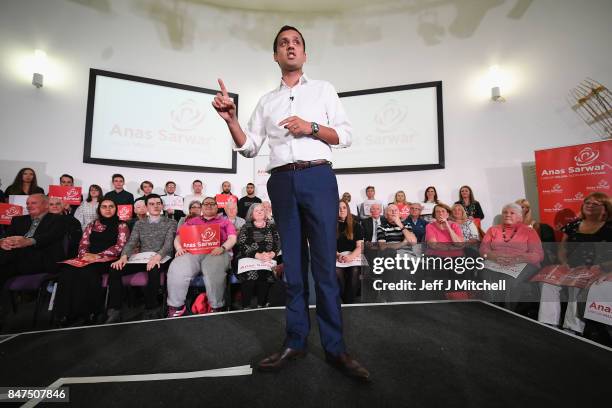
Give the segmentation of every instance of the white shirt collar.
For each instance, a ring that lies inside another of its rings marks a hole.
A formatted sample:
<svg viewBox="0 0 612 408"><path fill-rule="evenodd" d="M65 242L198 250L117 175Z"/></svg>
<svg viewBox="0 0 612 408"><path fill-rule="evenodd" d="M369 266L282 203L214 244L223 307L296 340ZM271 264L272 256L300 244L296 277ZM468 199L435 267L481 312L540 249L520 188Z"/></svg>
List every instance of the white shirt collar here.
<svg viewBox="0 0 612 408"><path fill-rule="evenodd" d="M298 84L302 85L308 82L309 81L308 77L304 74L303 73L298 82ZM281 78L278 90L282 90L284 88L288 88L290 87L286 85L282 78Z"/></svg>

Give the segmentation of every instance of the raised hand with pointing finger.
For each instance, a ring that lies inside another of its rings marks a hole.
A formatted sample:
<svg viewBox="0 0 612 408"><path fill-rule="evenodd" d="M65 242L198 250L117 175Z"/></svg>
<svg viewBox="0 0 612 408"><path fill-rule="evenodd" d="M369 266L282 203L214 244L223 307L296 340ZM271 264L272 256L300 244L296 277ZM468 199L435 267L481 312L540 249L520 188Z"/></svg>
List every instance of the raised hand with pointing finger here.
<svg viewBox="0 0 612 408"><path fill-rule="evenodd" d="M236 111L236 106L232 98L229 96L223 80L219 78L218 82L220 86L221 92L217 93L212 103L213 106L219 115L228 123L232 122L237 120Z"/></svg>

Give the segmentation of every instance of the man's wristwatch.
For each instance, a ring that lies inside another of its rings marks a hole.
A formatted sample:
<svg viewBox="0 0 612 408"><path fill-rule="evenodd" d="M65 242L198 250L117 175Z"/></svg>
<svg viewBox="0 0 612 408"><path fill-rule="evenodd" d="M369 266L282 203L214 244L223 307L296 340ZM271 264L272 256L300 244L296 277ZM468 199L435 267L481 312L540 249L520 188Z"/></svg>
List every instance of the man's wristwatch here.
<svg viewBox="0 0 612 408"><path fill-rule="evenodd" d="M319 129L319 125L315 122L311 122L312 135L314 136L318 136Z"/></svg>

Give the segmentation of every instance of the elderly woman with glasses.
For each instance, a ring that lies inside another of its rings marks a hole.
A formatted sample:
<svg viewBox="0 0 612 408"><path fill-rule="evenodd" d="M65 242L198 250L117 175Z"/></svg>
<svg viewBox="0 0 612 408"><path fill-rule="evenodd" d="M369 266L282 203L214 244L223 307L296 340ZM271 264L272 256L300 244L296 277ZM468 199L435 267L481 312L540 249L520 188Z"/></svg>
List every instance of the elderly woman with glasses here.
<svg viewBox="0 0 612 408"><path fill-rule="evenodd" d="M278 259L278 255L280 251L280 237L275 224L268 221L264 207L261 203L255 203L249 208L245 224L240 230L237 240L235 255L236 263L242 258L252 258L266 262ZM238 272L237 277L241 284L242 300L242 308L251 308L252 297L256 295L258 308L265 307L267 303L268 293L271 286L276 280L272 271L265 269Z"/></svg>
<svg viewBox="0 0 612 408"><path fill-rule="evenodd" d="M198 200L193 200L189 203L188 210L188 214L180 219L178 223L178 228L185 224L186 222L195 218L200 218L202 214L202 203Z"/></svg>
<svg viewBox="0 0 612 408"><path fill-rule="evenodd" d="M202 217L193 217L180 228L188 228L194 225L202 225L207 226L218 225L220 236L220 245L208 253L204 254L191 253L184 249L181 240L179 230L174 242L176 257L170 265L168 272L167 292L168 317L180 317L186 312L185 301L190 282L193 277L202 272L209 302L214 312L221 311L225 305L225 298L226 278L231 258L231 251L236 242L236 230L233 224L226 217L217 213L218 207L214 197L206 197L202 203Z"/></svg>
<svg viewBox="0 0 612 408"><path fill-rule="evenodd" d="M608 196L600 192L595 192L590 194L585 198L581 207L580 218L562 227L563 237L558 250L558 257L559 263L572 268L582 266L590 266L599 265L604 271L611 270L612 253L609 242L612 242L612 205ZM538 321L554 326L559 326L561 317L561 291L565 288L543 282ZM567 287L569 301L563 323L563 328L576 334L582 334L586 323L578 315L578 302L585 300L588 290L572 287Z"/></svg>
<svg viewBox="0 0 612 408"><path fill-rule="evenodd" d="M502 223L491 227L486 233L480 246L480 254L490 262L479 274L482 279L491 283L505 281L505 293L501 290L490 290L485 295L487 300L503 302L505 307L516 312L521 300L536 301L540 298L537 292L537 285L529 281L537 272L544 257L541 241L537 233L523 223L523 216L521 207L515 203L508 203L502 209Z"/></svg>

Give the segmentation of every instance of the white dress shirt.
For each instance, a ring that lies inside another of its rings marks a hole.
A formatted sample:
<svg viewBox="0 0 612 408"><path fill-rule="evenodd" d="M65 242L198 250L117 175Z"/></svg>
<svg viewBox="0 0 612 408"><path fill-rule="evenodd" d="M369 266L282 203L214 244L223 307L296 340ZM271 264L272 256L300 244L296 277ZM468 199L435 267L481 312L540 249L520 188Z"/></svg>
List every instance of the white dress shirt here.
<svg viewBox="0 0 612 408"><path fill-rule="evenodd" d="M246 141L242 147L233 149L246 157L252 157L256 156L267 137L270 148L270 162L267 167L268 171L278 166L299 161L308 161L321 159L332 160L331 147L325 142L311 135L295 137L289 131L278 124L283 120L291 116L297 116L308 122L313 122L334 129L338 135L339 143L335 148L342 148L350 146L352 129L336 91L332 85L325 81L309 79L303 74L295 87L289 88L282 80L279 87L264 95L259 101L245 130Z"/></svg>

